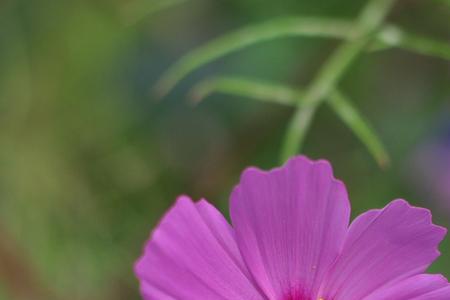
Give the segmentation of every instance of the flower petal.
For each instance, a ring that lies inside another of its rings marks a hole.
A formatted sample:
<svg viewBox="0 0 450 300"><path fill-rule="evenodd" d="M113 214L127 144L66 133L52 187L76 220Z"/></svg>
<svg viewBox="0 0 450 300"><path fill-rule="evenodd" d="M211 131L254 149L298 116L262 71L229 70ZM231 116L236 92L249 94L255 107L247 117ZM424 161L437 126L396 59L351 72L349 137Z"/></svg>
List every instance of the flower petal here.
<svg viewBox="0 0 450 300"><path fill-rule="evenodd" d="M395 200L382 210L372 210L360 216L352 223L342 252L323 284L321 296L325 299L346 300L359 300L369 295L376 290L385 286L424 272L428 267L439 255L437 247L446 233L445 229L432 224L430 211L424 209L412 207L404 200Z"/></svg>
<svg viewBox="0 0 450 300"><path fill-rule="evenodd" d="M350 209L346 190L343 184L333 178L331 166L325 161L312 162L304 157L297 157L288 161L285 166L267 172L254 168L247 169L242 175L240 184L234 189L231 198L231 216L239 247L246 263L256 281L269 299L314 299L320 283L327 270L337 256L342 245L347 231Z"/></svg>
<svg viewBox="0 0 450 300"><path fill-rule="evenodd" d="M220 213L212 206L205 201L194 204L188 197L182 196L164 218L152 235L150 240L147 244L143 255L136 264L135 271L141 282L141 289L144 299L170 300L175 299L202 299L257 300L264 299L255 287L243 262L235 242L233 230Z"/></svg>
<svg viewBox="0 0 450 300"><path fill-rule="evenodd" d="M448 286L442 288L428 293L415 298L412 299L414 300L446 300L450 299L450 286L446 285Z"/></svg>
<svg viewBox="0 0 450 300"><path fill-rule="evenodd" d="M386 300L390 299L401 300L431 300L427 295L440 293L443 297L439 298L433 298L436 299L445 300L450 299L450 291L448 281L441 275L420 274L387 286L376 291L372 294L364 298L364 300ZM443 293L447 290L445 294Z"/></svg>

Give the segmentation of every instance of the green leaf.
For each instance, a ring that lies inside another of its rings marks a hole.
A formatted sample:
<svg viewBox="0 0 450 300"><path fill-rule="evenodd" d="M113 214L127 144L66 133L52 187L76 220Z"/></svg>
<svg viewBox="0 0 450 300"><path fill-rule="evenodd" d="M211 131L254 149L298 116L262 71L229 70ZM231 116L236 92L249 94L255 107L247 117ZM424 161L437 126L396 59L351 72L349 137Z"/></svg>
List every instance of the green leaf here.
<svg viewBox="0 0 450 300"><path fill-rule="evenodd" d="M215 39L189 53L176 62L162 77L155 87L162 97L166 94L181 80L195 70L219 58L255 44L279 38L300 36L305 37L324 37L342 39L354 39L361 30L351 21L327 18L299 17L285 17L260 24L248 26ZM369 49L373 51L396 47L402 48L413 52L450 59L450 44L406 33L393 25L383 27L377 34L375 46ZM376 10L386 4L383 0L365 11L365 16L370 20L363 26L372 26L372 22L377 21ZM172 1L184 1L182 0L168 0Z"/></svg>
<svg viewBox="0 0 450 300"><path fill-rule="evenodd" d="M202 81L193 88L190 97L194 103L198 103L213 93L221 93L242 96L265 102L282 104L291 106L294 105L300 105L301 101L297 101L302 98L303 93L285 86L265 81L260 81L243 77L219 77L214 79Z"/></svg>
<svg viewBox="0 0 450 300"><path fill-rule="evenodd" d="M363 9L355 25L357 34L337 48L323 65L320 69L317 75L306 90L303 101L308 105L308 113L305 119L305 112L298 108L287 129L281 152L281 161L284 162L291 156L296 154L301 148L305 135L305 130L307 130L316 110L323 100L334 88L351 64L373 39L376 29L381 25L384 18L393 4L395 0L371 0Z"/></svg>
<svg viewBox="0 0 450 300"><path fill-rule="evenodd" d="M348 38L352 31L352 23L344 21L326 18L298 17L287 17L273 20L261 24L245 27L236 31L215 39L202 46L183 57L168 70L157 84L157 90L160 95L164 95L170 91L177 83L191 72L208 63L216 59L254 44L282 37L302 36L321 37Z"/></svg>
<svg viewBox="0 0 450 300"><path fill-rule="evenodd" d="M340 118L353 132L367 148L372 155L381 167L384 168L388 166L390 162L389 156L383 144L368 122L356 109L347 98L347 97L340 92L336 90L331 93L328 103Z"/></svg>
<svg viewBox="0 0 450 300"><path fill-rule="evenodd" d="M206 80L197 85L192 91L191 95L196 104L213 93L221 93L245 97L263 102L276 103L295 107L299 107L302 112L299 117L300 122L296 124L296 128L301 128L301 134L307 130L312 117L312 112L304 101L304 90L294 89L283 85L265 81L261 81L240 77L221 77L211 80ZM347 125L366 147L381 167L386 167L389 162L389 156L381 141L370 125L368 121L364 119L358 111L346 97L337 90L333 90L330 94L326 101L336 113L341 120Z"/></svg>

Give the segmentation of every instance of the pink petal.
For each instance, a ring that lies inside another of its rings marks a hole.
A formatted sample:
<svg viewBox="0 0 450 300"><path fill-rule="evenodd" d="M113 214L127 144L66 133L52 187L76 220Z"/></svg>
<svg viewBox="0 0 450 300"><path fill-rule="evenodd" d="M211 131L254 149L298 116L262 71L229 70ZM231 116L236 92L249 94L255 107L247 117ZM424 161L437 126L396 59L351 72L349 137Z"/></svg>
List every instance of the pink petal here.
<svg viewBox="0 0 450 300"><path fill-rule="evenodd" d="M382 300L386 299L405 300L430 300L429 294L440 295L440 298L435 298L433 299L446 300L450 299L450 291L448 281L443 276L439 275L420 274L382 288L378 290L369 296L364 298L366 300Z"/></svg>
<svg viewBox="0 0 450 300"><path fill-rule="evenodd" d="M231 198L231 216L236 233L239 247L246 263L256 281L269 299L314 299L320 283L328 269L338 254L344 240L348 225L350 209L346 190L343 184L333 178L331 166L325 161L312 162L304 157L297 157L288 161L285 166L267 172L254 168L247 169L242 175L240 184L234 189Z"/></svg>
<svg viewBox="0 0 450 300"><path fill-rule="evenodd" d="M412 300L446 300L450 299L450 286L448 286L428 293L415 298Z"/></svg>
<svg viewBox="0 0 450 300"><path fill-rule="evenodd" d="M360 300L386 285L391 284L415 275L423 273L438 256L437 246L444 237L446 230L431 223L431 215L428 210L412 207L404 200L395 200L382 210L372 210L360 216L352 223L342 252L326 279L322 287L323 292L320 296L325 299L346 300Z"/></svg>
<svg viewBox="0 0 450 300"><path fill-rule="evenodd" d="M254 286L237 248L233 231L221 214L212 206L205 201L194 204L188 197L182 196L164 218L153 234L146 246L144 253L135 265L135 271L141 283L141 289L144 299L168 300L175 299L216 299L257 300L264 299Z"/></svg>

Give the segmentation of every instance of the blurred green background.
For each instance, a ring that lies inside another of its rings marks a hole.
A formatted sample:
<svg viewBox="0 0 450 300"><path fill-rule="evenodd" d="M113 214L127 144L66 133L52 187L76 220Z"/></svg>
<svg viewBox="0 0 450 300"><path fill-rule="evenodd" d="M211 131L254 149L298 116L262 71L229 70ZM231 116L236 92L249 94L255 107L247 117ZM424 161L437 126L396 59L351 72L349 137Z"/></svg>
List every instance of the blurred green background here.
<svg viewBox="0 0 450 300"><path fill-rule="evenodd" d="M0 7L0 299L109 299L139 299L137 282L132 271L132 266L152 228L177 195L184 193L196 198L206 197L226 213L228 195L244 167L252 165L268 168L276 166L283 135L293 109L224 95L214 95L196 108L188 104L187 91L197 80L220 74L237 74L305 86L338 43L334 40L302 38L281 39L251 47L210 64L186 79L163 101L156 101L151 88L164 71L182 55L211 39L239 27L286 15L325 16L355 18L364 3L356 0L301 1L211 0L162 1L158 0L96 0L56 1L3 0ZM439 159L450 161L450 134L442 134L450 122L450 65L448 61L407 52L397 49L365 54L354 63L340 85L375 128L391 154L392 165L383 171L362 145L328 107L322 106L306 139L303 152L313 158L326 158L333 163L336 175L347 183L355 215L370 208L383 206L395 198L405 198L414 204L431 208L437 223L448 227L450 223L449 194L433 195L433 189L425 184L427 176L438 176L417 161L428 144L444 146ZM450 42L450 2L443 0L399 0L388 19L411 31ZM431 270L450 276L450 238L441 245L442 256ZM450 181L441 183L450 187Z"/></svg>

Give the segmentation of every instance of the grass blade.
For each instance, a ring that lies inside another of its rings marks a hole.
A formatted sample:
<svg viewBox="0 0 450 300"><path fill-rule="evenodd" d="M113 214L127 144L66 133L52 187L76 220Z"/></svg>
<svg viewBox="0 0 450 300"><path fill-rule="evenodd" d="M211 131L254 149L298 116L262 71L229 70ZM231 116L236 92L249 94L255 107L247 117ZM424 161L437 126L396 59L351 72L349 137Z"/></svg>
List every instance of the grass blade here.
<svg viewBox="0 0 450 300"><path fill-rule="evenodd" d="M322 67L319 72L305 92L304 101L310 111L307 117L307 122L311 122L313 116L318 107L334 88L342 76L351 64L373 39L376 29L381 26L383 20L394 3L394 0L371 0L363 9L355 25L357 34L351 39L345 42L336 50ZM285 138L280 157L282 162L286 161L290 156L294 155L300 150L305 134L304 130L309 128L304 125L305 121L301 119L305 117L303 110L299 109L294 115L286 132Z"/></svg>
<svg viewBox="0 0 450 300"><path fill-rule="evenodd" d="M213 93L221 93L244 97L264 102L275 103L296 107L300 107L302 113L299 119L304 122L296 124L300 128L302 132L306 132L310 123L312 117L313 111L307 107L303 100L304 90L294 89L283 85L265 81L259 81L241 77L220 77L215 79L203 81L194 88L191 94L193 100L197 103ZM367 148L379 165L383 168L389 165L389 156L383 144L368 122L362 116L345 95L335 89L329 96L326 101L336 113L341 120L346 124Z"/></svg>
<svg viewBox="0 0 450 300"><path fill-rule="evenodd" d="M371 154L375 159L381 168L386 168L390 162L389 156L383 144L375 132L369 124L369 123L357 110L346 97L340 91L334 90L331 94L328 102L332 108L343 122L347 125L366 147Z"/></svg>
<svg viewBox="0 0 450 300"><path fill-rule="evenodd" d="M216 59L254 44L270 40L276 38L298 36L348 38L352 30L352 23L345 21L326 18L296 17L284 17L286 18L277 19L260 24L247 27L220 37L193 51L183 57L168 70L157 84L157 90L160 95L165 95L183 78L193 71L206 64Z"/></svg>
<svg viewBox="0 0 450 300"><path fill-rule="evenodd" d="M156 90L160 96L164 96L181 80L195 70L217 59L252 45L278 38L289 37L323 37L352 40L359 31L364 31L366 28L359 28L351 21L327 18L301 17L284 17L259 24L248 26L215 39L185 55L168 69L156 85ZM426 55L434 56L450 60L450 45L444 42L436 41L428 38L406 33L396 26L388 25L375 33L375 45L369 49L373 51L396 47ZM373 31L377 27L379 19L376 11L386 5L384 0L379 2L366 10L362 19L367 19L363 25L368 28L367 32ZM168 0L168 2L181 2L186 0Z"/></svg>
<svg viewBox="0 0 450 300"><path fill-rule="evenodd" d="M242 77L219 77L214 79L202 81L192 89L190 97L194 103L198 103L213 93L220 93L241 96L265 102L282 104L291 106L298 105L298 100L302 98L303 93L285 86L265 81L261 81Z"/></svg>

